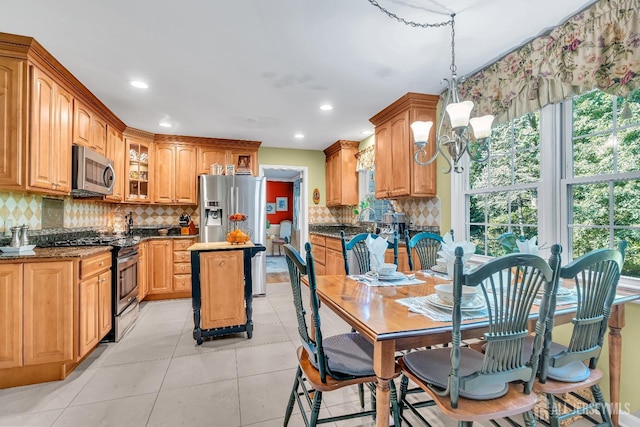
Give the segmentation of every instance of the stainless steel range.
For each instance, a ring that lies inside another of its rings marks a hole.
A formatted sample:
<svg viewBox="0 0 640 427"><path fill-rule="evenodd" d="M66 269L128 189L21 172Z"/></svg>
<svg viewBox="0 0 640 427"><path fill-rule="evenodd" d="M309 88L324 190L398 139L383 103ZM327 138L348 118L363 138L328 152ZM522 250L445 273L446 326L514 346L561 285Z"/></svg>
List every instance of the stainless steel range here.
<svg viewBox="0 0 640 427"><path fill-rule="evenodd" d="M96 236L55 242L52 246L92 246L107 245L112 246L112 311L113 319L111 332L105 337L105 341L119 341L130 328L138 316L139 311L138 290L138 248L140 240L139 236L116 237L106 236Z"/></svg>

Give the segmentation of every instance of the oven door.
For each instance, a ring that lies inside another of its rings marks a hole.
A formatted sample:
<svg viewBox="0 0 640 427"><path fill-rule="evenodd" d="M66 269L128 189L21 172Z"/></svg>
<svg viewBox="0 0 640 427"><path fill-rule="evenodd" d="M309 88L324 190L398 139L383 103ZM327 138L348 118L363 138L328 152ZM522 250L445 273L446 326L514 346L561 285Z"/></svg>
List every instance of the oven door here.
<svg viewBox="0 0 640 427"><path fill-rule="evenodd" d="M138 291L138 252L134 251L129 253L125 256L117 258L116 275L117 280L115 285L117 290L116 301L116 311L113 315L118 315L130 304L137 299Z"/></svg>

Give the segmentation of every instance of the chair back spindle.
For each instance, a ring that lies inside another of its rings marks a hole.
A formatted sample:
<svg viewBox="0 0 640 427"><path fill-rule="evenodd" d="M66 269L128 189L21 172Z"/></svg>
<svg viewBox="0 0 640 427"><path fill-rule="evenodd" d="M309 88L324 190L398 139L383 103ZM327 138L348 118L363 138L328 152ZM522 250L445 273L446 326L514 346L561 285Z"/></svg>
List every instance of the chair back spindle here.
<svg viewBox="0 0 640 427"><path fill-rule="evenodd" d="M372 236L372 238L381 238L379 235L366 233L362 233L358 234L347 241L344 231L340 231L345 270L347 275L352 274L354 269L349 266L349 253L351 253L356 261L358 272L362 274L370 271L370 256L368 248L366 244L366 240L368 236ZM398 237L397 232L394 232L392 236L392 241L387 243L388 249L393 249L394 253L394 264L398 265Z"/></svg>

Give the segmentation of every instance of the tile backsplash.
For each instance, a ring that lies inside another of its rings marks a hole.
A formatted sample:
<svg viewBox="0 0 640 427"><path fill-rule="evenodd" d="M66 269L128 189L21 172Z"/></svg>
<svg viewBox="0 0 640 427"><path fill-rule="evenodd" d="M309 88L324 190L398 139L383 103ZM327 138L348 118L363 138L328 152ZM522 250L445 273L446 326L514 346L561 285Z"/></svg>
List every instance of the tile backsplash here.
<svg viewBox="0 0 640 427"><path fill-rule="evenodd" d="M4 232L6 219L10 219L14 225L27 224L31 230L43 229L43 198L51 198L46 196L16 192L0 192L0 231ZM63 228L103 227L111 228L113 224L113 212L117 204L65 197L61 199L64 205ZM177 226L179 216L184 213L190 215L194 222L198 224L198 211L196 206L144 205L124 204L120 207L125 213L133 212L135 226ZM393 202L397 211L406 212L413 226L439 226L441 222L441 202L438 197L421 199L417 198L407 199L401 199ZM353 223L356 219L351 207L342 207L310 206L308 212L310 224L329 223Z"/></svg>

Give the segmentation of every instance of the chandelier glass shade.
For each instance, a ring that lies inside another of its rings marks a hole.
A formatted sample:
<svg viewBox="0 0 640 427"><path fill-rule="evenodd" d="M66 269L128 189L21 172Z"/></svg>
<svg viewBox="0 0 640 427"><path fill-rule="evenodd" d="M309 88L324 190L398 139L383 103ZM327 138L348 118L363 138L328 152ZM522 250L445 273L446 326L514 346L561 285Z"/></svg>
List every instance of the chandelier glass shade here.
<svg viewBox="0 0 640 427"><path fill-rule="evenodd" d="M494 119L494 115L487 115L480 117L470 118L474 105L472 101L460 101L457 86L464 78L459 79L456 73L457 69L455 62L455 14L451 14L451 20L439 23L418 23L406 20L390 12L378 4L377 0L367 0L388 16L401 22L408 26L426 28L451 25L451 75L449 79L442 79L448 86L444 104L437 129L435 143L437 147L432 157L428 156L427 147L433 123L429 121L425 122L419 121L410 124L414 138L414 143L417 148L414 157L415 162L420 165L428 165L433 163L440 154L446 161L448 166L443 167L442 172L446 174L451 172L462 173L464 169L461 164L464 154L467 153L470 159L477 162L485 162L489 159L490 149L491 126ZM451 130L445 133L443 124L446 116L448 116Z"/></svg>

